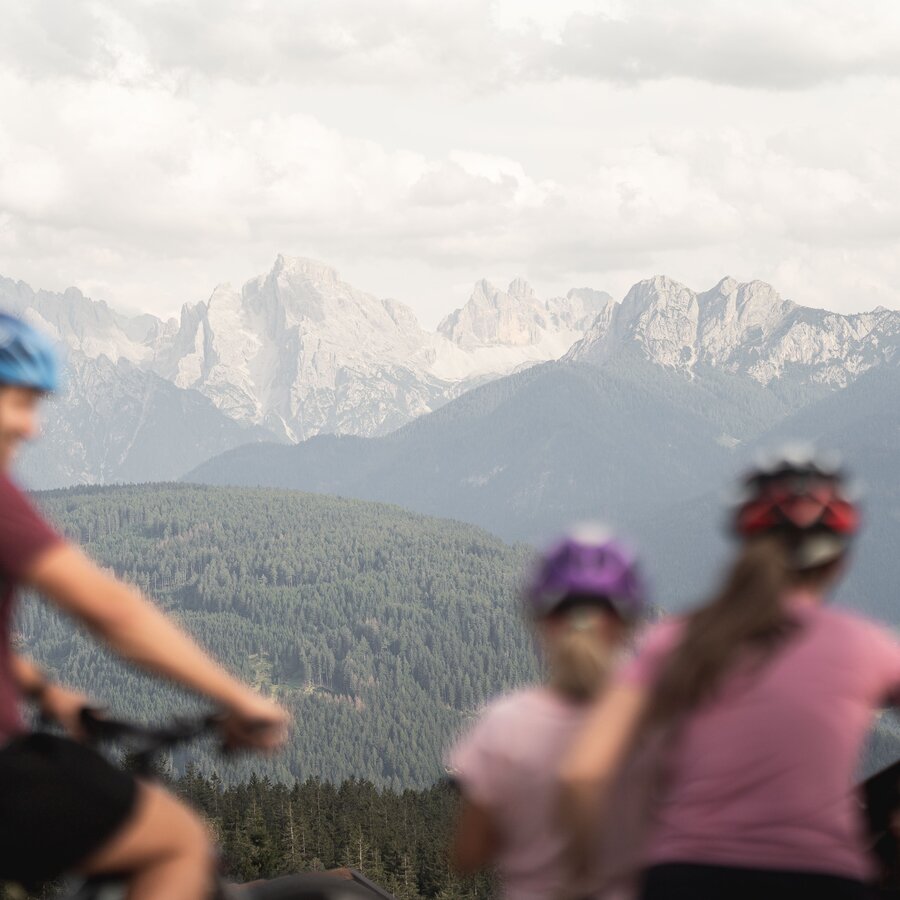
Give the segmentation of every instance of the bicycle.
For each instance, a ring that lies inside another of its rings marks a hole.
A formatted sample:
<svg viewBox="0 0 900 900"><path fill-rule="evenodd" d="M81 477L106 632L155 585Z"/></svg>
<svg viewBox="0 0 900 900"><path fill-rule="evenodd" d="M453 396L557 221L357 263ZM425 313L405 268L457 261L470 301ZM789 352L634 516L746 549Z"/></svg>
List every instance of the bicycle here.
<svg viewBox="0 0 900 900"><path fill-rule="evenodd" d="M177 718L161 726L143 726L128 722L105 718L92 709L86 707L81 714L81 726L89 745L112 744L129 749L130 768L141 778L156 778L157 763L161 755L178 747L218 731L222 720L219 716L209 715L192 718ZM354 870L348 869L349 879L320 873L290 875L249 885L232 885L218 877L209 900L371 900L375 897L392 900L392 896ZM120 900L124 895L125 884L120 877L104 876L85 880L66 896L66 900Z"/></svg>

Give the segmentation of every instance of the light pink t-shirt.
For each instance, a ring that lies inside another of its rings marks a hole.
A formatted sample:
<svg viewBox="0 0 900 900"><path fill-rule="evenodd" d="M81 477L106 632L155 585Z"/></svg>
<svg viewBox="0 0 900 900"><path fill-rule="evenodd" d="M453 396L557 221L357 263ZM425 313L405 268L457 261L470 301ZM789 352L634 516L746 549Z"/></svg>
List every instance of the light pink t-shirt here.
<svg viewBox="0 0 900 900"><path fill-rule="evenodd" d="M646 863L681 862L820 872L867 880L874 872L863 842L863 823L852 779L875 711L900 692L900 645L888 631L852 613L821 605L799 594L788 602L802 627L775 655L753 674L741 666L727 679L716 699L690 716L668 758L669 785L657 804L645 857ZM676 620L652 627L637 654L619 674L622 681L652 687L666 657L677 644L684 625Z"/></svg>
<svg viewBox="0 0 900 900"><path fill-rule="evenodd" d="M530 688L501 697L486 708L476 724L451 752L448 762L466 797L490 811L502 838L500 852L496 864L505 897L511 900L536 900L560 895L566 869L562 864L564 842L555 824L558 793L558 768L569 743L584 721L588 707L568 702L546 688Z"/></svg>

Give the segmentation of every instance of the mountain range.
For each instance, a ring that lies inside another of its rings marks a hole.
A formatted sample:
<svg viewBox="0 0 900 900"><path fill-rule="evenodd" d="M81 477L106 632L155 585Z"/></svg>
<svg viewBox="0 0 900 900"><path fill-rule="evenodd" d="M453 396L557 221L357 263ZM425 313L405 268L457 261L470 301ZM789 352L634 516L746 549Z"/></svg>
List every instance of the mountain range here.
<svg viewBox="0 0 900 900"><path fill-rule="evenodd" d="M849 316L798 306L761 281L740 284L729 277L701 294L663 276L637 283L618 304L606 293L582 287L543 301L523 279L514 279L505 291L478 280L467 302L428 333L406 305L357 290L322 262L279 256L270 272L247 282L240 290L221 284L206 302L185 305L178 320L124 315L72 288L61 294L33 290L23 283L0 277L0 307L24 315L54 335L67 349L70 376L66 393L50 412L48 442L25 456L21 471L35 487L177 478L211 456L260 439L292 444L320 434L380 437L485 383L546 361L561 360L612 370L645 361L694 383L710 372L741 379L744 391L763 384L795 406L851 383L863 373L893 360L900 337L900 313L882 308ZM746 435L722 433L720 441L736 443Z"/></svg>
<svg viewBox="0 0 900 900"><path fill-rule="evenodd" d="M793 437L820 441L844 449L870 486L875 537L864 546L878 561L876 578L861 574L848 586L858 602L876 608L888 602L893 559L888 545L900 520L900 501L891 471L900 454L900 421L895 410L900 380L900 313L883 308L850 316L799 306L761 282L740 283L727 278L700 294L664 276L638 282L618 304L602 292L582 289L544 301L520 278L503 291L479 280L465 306L446 317L432 334L421 328L409 308L356 290L319 262L279 258L271 271L241 288L218 287L207 303L184 307L180 321L125 316L71 289L59 296L0 279L0 305L25 314L66 344L70 361L67 393L50 406L46 435L21 460L25 480L35 488L123 481L188 480L207 483L291 488L389 502L420 512L472 522L510 540L537 540L579 518L604 517L631 531L651 551L658 581L668 584L674 606L701 590L710 568L699 547L716 547L718 488L755 449Z"/></svg>
<svg viewBox="0 0 900 900"><path fill-rule="evenodd" d="M893 359L900 344L900 312L879 308L869 312L846 315L801 306L781 298L769 284L758 281L741 284L728 277L706 292L696 293L667 277L658 277L635 284L620 304L609 306L608 315L599 315L585 336L567 355L568 359L597 362L613 359L624 348L637 348L643 356L669 369L690 375L705 367L746 375L763 385L783 379L843 388L865 371Z"/></svg>
<svg viewBox="0 0 900 900"><path fill-rule="evenodd" d="M503 291L481 279L466 304L444 319L435 332L424 331L409 308L394 300L377 298L344 283L333 269L315 261L278 257L271 271L247 282L240 290L221 284L206 302L184 306L179 320L163 321L151 315L127 316L70 288L61 294L33 290L23 283L0 277L0 308L25 316L57 338L66 349L71 375L67 393L50 419L55 433L81 434L87 421L96 426L116 396L155 397L171 421L185 415L177 446L167 450L151 440L152 452L138 460L133 451L143 439L143 402L129 403L117 409L115 431L134 440L70 450L45 449L33 463L26 459L24 474L37 487L132 479L142 464L144 480L166 478L188 471L199 457L261 438L293 442L321 433L382 435L456 397L473 385L564 354L612 303L608 294L584 288L544 301L520 278ZM128 387L116 388L114 372L127 372ZM103 440L104 428L95 428L96 440ZM175 388L166 392L160 380Z"/></svg>
<svg viewBox="0 0 900 900"><path fill-rule="evenodd" d="M291 488L395 503L413 510L475 523L510 540L537 541L579 519L603 517L632 534L645 549L662 604L670 609L691 601L706 586L724 552L722 488L757 451L793 440L810 441L842 450L869 488L867 510L870 531L860 546L860 564L844 589L848 602L897 620L892 587L900 577L900 567L891 548L900 540L900 499L893 470L900 460L900 369L896 346L899 315L885 310L849 316L796 307L759 282L741 286L726 279L710 291L696 295L671 280L659 278L637 284L620 304L610 304L587 333L561 360L545 363L477 387L434 412L382 437L319 436L294 446L262 444L235 448L202 464L186 477L195 482Z"/></svg>

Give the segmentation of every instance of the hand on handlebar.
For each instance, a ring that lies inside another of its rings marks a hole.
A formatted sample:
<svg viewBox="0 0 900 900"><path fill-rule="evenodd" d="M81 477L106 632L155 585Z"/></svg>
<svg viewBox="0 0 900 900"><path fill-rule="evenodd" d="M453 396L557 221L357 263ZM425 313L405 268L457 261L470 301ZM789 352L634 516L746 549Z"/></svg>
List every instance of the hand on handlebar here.
<svg viewBox="0 0 900 900"><path fill-rule="evenodd" d="M228 749L250 749L264 751L276 751L287 741L290 716L281 706L249 690L240 700L230 705L224 712L221 722L221 728L224 744Z"/></svg>
<svg viewBox="0 0 900 900"><path fill-rule="evenodd" d="M42 716L55 722L61 726L69 736L76 740L82 740L86 737L82 724L82 711L86 708L98 708L86 695L58 684L53 683L47 685L42 694L39 703Z"/></svg>

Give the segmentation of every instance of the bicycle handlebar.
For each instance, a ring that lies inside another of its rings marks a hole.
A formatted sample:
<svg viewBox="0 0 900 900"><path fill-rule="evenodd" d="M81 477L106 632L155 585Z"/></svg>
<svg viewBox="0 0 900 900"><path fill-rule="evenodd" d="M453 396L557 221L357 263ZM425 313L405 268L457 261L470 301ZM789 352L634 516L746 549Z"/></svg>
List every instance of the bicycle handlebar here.
<svg viewBox="0 0 900 900"><path fill-rule="evenodd" d="M145 726L118 720L105 718L97 708L85 707L80 712L80 723L89 743L111 742L131 745L133 752L133 761L136 771L143 775L151 774L156 757L161 753L219 730L224 720L221 715L213 714L191 718L177 718L161 726Z"/></svg>
<svg viewBox="0 0 900 900"><path fill-rule="evenodd" d="M191 718L179 717L161 726L144 726L121 720L106 718L98 708L87 706L80 711L80 723L86 734L93 740L109 740L113 741L130 740L146 741L164 747L173 746L209 734L221 726L223 719L222 715L212 714Z"/></svg>

